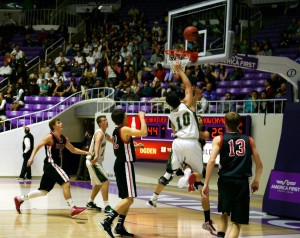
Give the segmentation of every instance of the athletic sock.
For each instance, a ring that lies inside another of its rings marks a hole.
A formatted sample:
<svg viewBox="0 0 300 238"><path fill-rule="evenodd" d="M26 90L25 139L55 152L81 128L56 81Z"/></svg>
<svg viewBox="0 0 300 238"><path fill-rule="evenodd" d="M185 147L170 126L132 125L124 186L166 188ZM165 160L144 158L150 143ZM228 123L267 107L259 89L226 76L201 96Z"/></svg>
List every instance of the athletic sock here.
<svg viewBox="0 0 300 238"><path fill-rule="evenodd" d="M108 214L107 218L105 220L109 222L110 223L112 223L115 218L119 215L116 211L112 209L112 212Z"/></svg>
<svg viewBox="0 0 300 238"><path fill-rule="evenodd" d="M217 237L220 238L224 238L225 236L225 232L217 232Z"/></svg>
<svg viewBox="0 0 300 238"><path fill-rule="evenodd" d="M205 221L206 222L211 220L210 217L210 210L206 210L208 211L204 211Z"/></svg>
<svg viewBox="0 0 300 238"><path fill-rule="evenodd" d="M108 201L103 201L104 205L104 207L107 207L109 205Z"/></svg>
<svg viewBox="0 0 300 238"><path fill-rule="evenodd" d="M25 195L21 196L21 200L23 201L28 200L30 199L39 197L47 195L47 192L43 190L35 190Z"/></svg>
<svg viewBox="0 0 300 238"><path fill-rule="evenodd" d="M88 202L91 203L89 202L94 202L94 200L90 198Z"/></svg>
<svg viewBox="0 0 300 238"><path fill-rule="evenodd" d="M71 210L75 205L71 198L69 199L66 200L66 201L68 205L70 208Z"/></svg>
<svg viewBox="0 0 300 238"><path fill-rule="evenodd" d="M126 217L125 215L119 215L118 222L117 223L117 227L123 227L124 226L124 222Z"/></svg>
<svg viewBox="0 0 300 238"><path fill-rule="evenodd" d="M190 172L192 172L190 168L188 168L184 170L184 176L187 177L192 173Z"/></svg>
<svg viewBox="0 0 300 238"><path fill-rule="evenodd" d="M158 194L154 192L151 198L151 201L157 201L159 194Z"/></svg>

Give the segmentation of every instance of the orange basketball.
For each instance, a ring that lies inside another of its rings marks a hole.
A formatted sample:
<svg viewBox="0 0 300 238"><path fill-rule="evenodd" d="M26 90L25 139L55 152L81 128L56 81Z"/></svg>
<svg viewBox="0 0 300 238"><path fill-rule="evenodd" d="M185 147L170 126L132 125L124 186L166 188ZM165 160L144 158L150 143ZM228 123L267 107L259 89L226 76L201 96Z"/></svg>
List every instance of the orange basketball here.
<svg viewBox="0 0 300 238"><path fill-rule="evenodd" d="M198 37L198 29L194 26L190 26L186 27L183 33L185 40L190 41L190 42L195 41Z"/></svg>

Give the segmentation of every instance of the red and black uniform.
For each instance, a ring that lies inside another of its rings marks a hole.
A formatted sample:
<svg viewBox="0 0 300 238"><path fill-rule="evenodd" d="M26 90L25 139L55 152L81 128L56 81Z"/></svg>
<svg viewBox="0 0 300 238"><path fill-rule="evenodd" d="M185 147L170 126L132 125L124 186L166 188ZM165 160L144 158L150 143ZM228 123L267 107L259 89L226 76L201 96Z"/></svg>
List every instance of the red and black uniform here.
<svg viewBox="0 0 300 238"><path fill-rule="evenodd" d="M219 198L218 201L218 211L224 213L231 215L231 221L240 224L249 224L249 214L250 192L249 180L252 175L252 141L249 136L238 133L226 133L220 136L220 157L218 187Z"/></svg>
<svg viewBox="0 0 300 238"><path fill-rule="evenodd" d="M47 145L45 145L46 155L46 157L44 161L44 173L42 177L40 185L39 190L51 191L56 183L60 185L64 184L64 183L69 181L69 177L68 176L62 168L63 158L63 151L65 147L65 145L68 139L64 136L62 135L59 137L52 132L51 134L53 139L53 144Z"/></svg>
<svg viewBox="0 0 300 238"><path fill-rule="evenodd" d="M119 198L136 197L137 195L136 190L136 186L134 168L133 163L135 160L135 151L133 141L131 136L129 143L122 140L121 133L122 127L117 127L113 133L113 144L114 152L116 159L114 166L114 171L119 192Z"/></svg>

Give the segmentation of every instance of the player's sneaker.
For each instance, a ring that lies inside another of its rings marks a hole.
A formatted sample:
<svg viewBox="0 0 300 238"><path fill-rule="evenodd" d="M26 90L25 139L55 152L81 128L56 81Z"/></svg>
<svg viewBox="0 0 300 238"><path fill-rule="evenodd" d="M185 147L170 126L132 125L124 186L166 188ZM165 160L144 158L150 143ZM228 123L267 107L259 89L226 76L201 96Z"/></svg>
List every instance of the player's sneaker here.
<svg viewBox="0 0 300 238"><path fill-rule="evenodd" d="M100 225L107 234L112 238L114 238L114 236L111 230L111 225L108 221L104 220L99 223Z"/></svg>
<svg viewBox="0 0 300 238"><path fill-rule="evenodd" d="M86 211L87 208L73 206L71 210L71 217L73 218L82 213Z"/></svg>
<svg viewBox="0 0 300 238"><path fill-rule="evenodd" d="M196 175L193 173L191 173L188 178L187 183L188 181L188 191L190 192L195 191L194 183L196 182Z"/></svg>
<svg viewBox="0 0 300 238"><path fill-rule="evenodd" d="M217 232L213 225L213 223L211 219L210 221L204 222L202 226L203 229L209 231L212 235L217 236Z"/></svg>
<svg viewBox="0 0 300 238"><path fill-rule="evenodd" d="M114 230L114 234L115 236L130 237L134 237L134 234L130 233L126 231L125 227L118 226L117 227L116 226Z"/></svg>
<svg viewBox="0 0 300 238"><path fill-rule="evenodd" d="M182 177L178 180L178 188L182 188L186 186L188 181L188 177L184 176Z"/></svg>
<svg viewBox="0 0 300 238"><path fill-rule="evenodd" d="M153 208L156 208L157 206L157 201L155 200L150 200L145 204Z"/></svg>
<svg viewBox="0 0 300 238"><path fill-rule="evenodd" d="M104 209L104 213L108 214L112 212L113 210L110 205L107 205Z"/></svg>
<svg viewBox="0 0 300 238"><path fill-rule="evenodd" d="M93 202L88 202L86 205L87 209L90 210L101 211L101 207L99 207Z"/></svg>
<svg viewBox="0 0 300 238"><path fill-rule="evenodd" d="M20 208L21 204L25 201L22 201L20 197L16 196L15 195L14 200L16 209L19 214L21 214Z"/></svg>

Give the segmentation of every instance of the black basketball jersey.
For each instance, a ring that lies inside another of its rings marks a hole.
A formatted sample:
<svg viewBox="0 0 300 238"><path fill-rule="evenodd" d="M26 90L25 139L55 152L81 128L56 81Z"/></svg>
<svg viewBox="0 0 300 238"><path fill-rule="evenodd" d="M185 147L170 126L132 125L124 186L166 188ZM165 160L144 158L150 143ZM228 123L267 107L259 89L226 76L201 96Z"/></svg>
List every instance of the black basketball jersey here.
<svg viewBox="0 0 300 238"><path fill-rule="evenodd" d="M122 127L116 127L113 133L113 143L114 153L117 158L117 159L120 163L121 161L126 162L135 161L135 151L132 137L130 137L130 141L128 142L124 142L121 137L121 131Z"/></svg>
<svg viewBox="0 0 300 238"><path fill-rule="evenodd" d="M55 134L51 132L51 133L53 140L53 144L51 145L45 145L46 154L45 163L49 163L53 164L54 163L60 167L62 167L63 153L65 146L67 140L65 136L61 135L60 139L56 134L55 136Z"/></svg>
<svg viewBox="0 0 300 238"><path fill-rule="evenodd" d="M249 136L243 134L237 133L226 133L220 136L220 155L219 176L235 177L244 178L252 176L252 155L251 144Z"/></svg>

